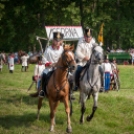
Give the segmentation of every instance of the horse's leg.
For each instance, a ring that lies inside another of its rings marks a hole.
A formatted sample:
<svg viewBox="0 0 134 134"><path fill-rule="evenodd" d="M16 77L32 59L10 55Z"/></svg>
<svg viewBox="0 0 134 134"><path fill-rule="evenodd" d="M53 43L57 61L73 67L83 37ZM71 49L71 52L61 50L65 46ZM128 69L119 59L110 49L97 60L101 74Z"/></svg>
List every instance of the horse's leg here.
<svg viewBox="0 0 134 134"><path fill-rule="evenodd" d="M66 96L64 101L65 109L67 116L67 127L66 131L67 133L71 133L72 131L71 123L70 116L70 110L69 103L68 98L69 100L68 96Z"/></svg>
<svg viewBox="0 0 134 134"><path fill-rule="evenodd" d="M73 110L73 108L71 96L70 96L69 100L70 102L70 116L72 116Z"/></svg>
<svg viewBox="0 0 134 134"><path fill-rule="evenodd" d="M49 131L52 131L50 132L54 131L55 119L55 115L56 109L58 105L58 101L55 102L49 99L50 113L50 117L51 123Z"/></svg>
<svg viewBox="0 0 134 134"><path fill-rule="evenodd" d="M80 96L81 108L81 112L80 123L84 123L84 114L86 110L85 103L86 99L84 102L84 98L85 100L88 96L86 98L85 94L81 93Z"/></svg>
<svg viewBox="0 0 134 134"><path fill-rule="evenodd" d="M93 118L94 114L97 109L98 96L98 92L97 92L93 94L92 93L94 104L92 110L92 111L91 115L88 115L87 117L87 121L89 121Z"/></svg>
<svg viewBox="0 0 134 134"><path fill-rule="evenodd" d="M71 82L68 83L70 84L69 95L70 107L70 116L71 116L73 112L73 108L71 95L73 94L73 89L72 91L73 85L73 83Z"/></svg>
<svg viewBox="0 0 134 134"><path fill-rule="evenodd" d="M38 106L37 115L37 119L39 119L41 106L42 106L42 102L43 98L39 98L38 101Z"/></svg>

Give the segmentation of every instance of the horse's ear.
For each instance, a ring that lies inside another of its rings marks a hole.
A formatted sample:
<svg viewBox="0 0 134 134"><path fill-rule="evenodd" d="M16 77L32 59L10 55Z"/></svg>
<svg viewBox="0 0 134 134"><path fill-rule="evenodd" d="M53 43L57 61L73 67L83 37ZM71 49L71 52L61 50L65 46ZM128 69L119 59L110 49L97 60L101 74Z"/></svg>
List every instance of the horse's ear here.
<svg viewBox="0 0 134 134"><path fill-rule="evenodd" d="M95 47L99 45L97 43L93 43L94 48Z"/></svg>
<svg viewBox="0 0 134 134"><path fill-rule="evenodd" d="M64 44L64 47L63 45L64 50L69 50L70 49L70 45L68 44Z"/></svg>
<svg viewBox="0 0 134 134"><path fill-rule="evenodd" d="M70 48L71 51L73 51L75 47L73 46L75 45L71 45Z"/></svg>

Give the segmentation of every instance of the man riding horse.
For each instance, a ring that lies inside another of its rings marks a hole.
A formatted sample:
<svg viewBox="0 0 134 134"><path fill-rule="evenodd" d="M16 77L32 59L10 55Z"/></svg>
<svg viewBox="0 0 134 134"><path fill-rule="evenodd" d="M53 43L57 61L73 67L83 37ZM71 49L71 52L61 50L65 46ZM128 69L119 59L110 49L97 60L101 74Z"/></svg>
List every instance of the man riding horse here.
<svg viewBox="0 0 134 134"><path fill-rule="evenodd" d="M42 80L42 89L39 94L39 97L43 98L45 94L45 90L47 75L50 71L52 71L59 58L60 58L64 50L62 45L63 41L63 39L64 35L62 33L58 32L54 32L53 34L53 38L52 45L51 45L45 50L44 54L45 68L43 72L41 82Z"/></svg>
<svg viewBox="0 0 134 134"><path fill-rule="evenodd" d="M77 89L79 86L79 82L80 74L84 68L85 68L87 63L90 59L91 58L92 50L94 46L95 42L95 40L92 36L92 30L88 27L87 26L84 30L84 37L80 39L77 45L76 52L75 51L77 62L77 66L78 64L77 69L75 75L75 82L76 86L74 90L78 90ZM102 90L103 88L103 73L102 75ZM101 69L102 70L100 66L100 73L101 71L102 73Z"/></svg>

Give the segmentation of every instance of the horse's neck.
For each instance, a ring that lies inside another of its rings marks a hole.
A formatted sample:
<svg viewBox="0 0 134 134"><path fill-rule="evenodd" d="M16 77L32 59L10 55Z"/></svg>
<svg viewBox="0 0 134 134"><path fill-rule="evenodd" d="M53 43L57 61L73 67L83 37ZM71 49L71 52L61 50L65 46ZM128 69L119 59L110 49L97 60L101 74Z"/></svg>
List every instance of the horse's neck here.
<svg viewBox="0 0 134 134"><path fill-rule="evenodd" d="M60 81L65 81L67 79L67 75L68 73L67 68L65 68L61 61L59 61L56 66L57 68L55 71L55 80Z"/></svg>
<svg viewBox="0 0 134 134"><path fill-rule="evenodd" d="M95 62L96 62L96 60L94 56L95 55L92 55L91 60L91 64Z"/></svg>
<svg viewBox="0 0 134 134"><path fill-rule="evenodd" d="M88 73L90 77L91 75L90 79L91 78L98 76L99 76L100 72L99 74L99 64L91 64L89 67L88 71L90 71Z"/></svg>

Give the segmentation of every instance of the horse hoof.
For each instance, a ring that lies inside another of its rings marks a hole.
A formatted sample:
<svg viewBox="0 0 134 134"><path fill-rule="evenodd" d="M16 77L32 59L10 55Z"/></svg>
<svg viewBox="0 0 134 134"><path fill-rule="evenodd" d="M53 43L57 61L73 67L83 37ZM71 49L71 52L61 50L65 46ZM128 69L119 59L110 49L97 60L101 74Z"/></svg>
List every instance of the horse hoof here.
<svg viewBox="0 0 134 134"><path fill-rule="evenodd" d="M50 127L49 131L52 132L54 131L54 127L52 127L54 126Z"/></svg>
<svg viewBox="0 0 134 134"><path fill-rule="evenodd" d="M67 133L71 133L72 132L72 128L70 127L71 128L67 128L66 131Z"/></svg>
<svg viewBox="0 0 134 134"><path fill-rule="evenodd" d="M90 120L91 122L92 117L91 116L87 116L86 120L89 122Z"/></svg>
<svg viewBox="0 0 134 134"><path fill-rule="evenodd" d="M80 124L83 124L85 122L82 120L80 120Z"/></svg>
<svg viewBox="0 0 134 134"><path fill-rule="evenodd" d="M54 132L54 129L49 129L50 132Z"/></svg>
<svg viewBox="0 0 134 134"><path fill-rule="evenodd" d="M39 120L39 117L37 115L36 120Z"/></svg>

